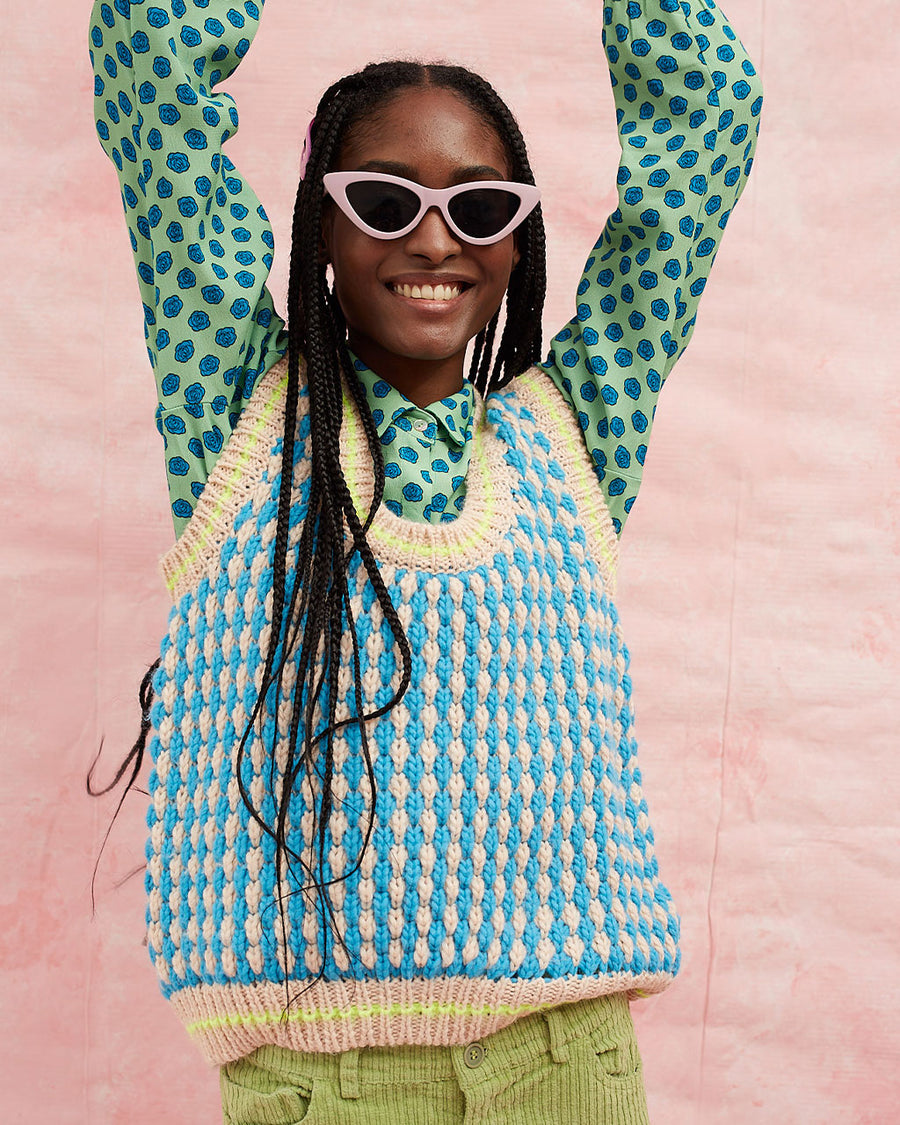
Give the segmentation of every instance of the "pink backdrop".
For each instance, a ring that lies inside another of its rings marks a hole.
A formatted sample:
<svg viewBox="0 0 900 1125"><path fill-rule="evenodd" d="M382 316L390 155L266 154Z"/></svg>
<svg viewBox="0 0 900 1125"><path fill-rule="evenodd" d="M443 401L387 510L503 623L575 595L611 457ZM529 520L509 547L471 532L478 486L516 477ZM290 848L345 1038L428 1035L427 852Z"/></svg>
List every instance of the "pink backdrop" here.
<svg viewBox="0 0 900 1125"><path fill-rule="evenodd" d="M620 605L633 654L643 766L663 872L683 916L684 969L673 989L635 1007L654 1123L880 1123L898 1121L898 766L898 361L896 46L900 25L896 0L730 0L727 9L765 77L767 105L755 176L733 220L705 297L694 342L663 395L642 494L623 540ZM86 0L6 6L3 94L5 218L3 444L11 480L3 494L2 737L0 972L4 1035L0 1111L4 1122L195 1125L218 1120L217 1082L161 999L143 945L143 895L140 876L114 887L142 862L144 798L129 797L100 868L96 918L90 919L90 874L113 804L85 798L83 774L102 736L106 778L136 732L135 688L164 628L167 603L154 563L172 538L136 284L113 173L93 136ZM266 201L283 252L273 289L284 304L287 228L300 138L319 92L334 76L377 56L410 53L457 58L489 74L523 120L545 204L551 253L547 333L565 321L584 256L612 203L617 155L597 4L581 0L458 0L452 5L301 4L270 0L257 43L230 88L243 119L230 153Z"/></svg>

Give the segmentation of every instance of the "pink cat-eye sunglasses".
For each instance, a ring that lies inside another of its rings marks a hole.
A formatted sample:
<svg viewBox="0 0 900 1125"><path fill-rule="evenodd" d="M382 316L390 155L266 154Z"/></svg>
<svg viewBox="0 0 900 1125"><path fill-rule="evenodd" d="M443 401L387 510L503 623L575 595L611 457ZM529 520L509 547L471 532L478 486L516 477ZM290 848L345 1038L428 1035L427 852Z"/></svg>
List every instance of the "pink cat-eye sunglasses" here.
<svg viewBox="0 0 900 1125"><path fill-rule="evenodd" d="M415 228L430 208L437 207L451 231L468 244L489 245L499 241L521 224L538 204L541 195L536 186L508 181L473 181L442 189L431 189L404 178L380 172L351 171L327 173L323 178L324 187L342 212L363 232L377 239L394 239L404 236Z"/></svg>

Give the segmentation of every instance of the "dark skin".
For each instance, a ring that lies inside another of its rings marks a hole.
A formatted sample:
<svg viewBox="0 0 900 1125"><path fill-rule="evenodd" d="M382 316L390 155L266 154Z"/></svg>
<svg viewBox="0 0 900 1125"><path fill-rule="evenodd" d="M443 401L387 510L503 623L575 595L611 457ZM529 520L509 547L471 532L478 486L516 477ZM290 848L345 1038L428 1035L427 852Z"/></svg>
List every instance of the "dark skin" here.
<svg viewBox="0 0 900 1125"><path fill-rule="evenodd" d="M459 391L463 385L466 347L500 307L513 269L519 259L513 234L490 246L475 246L458 239L433 207L406 237L381 241L362 232L332 204L323 217L323 255L333 268L336 294L347 322L349 346L369 367L421 408ZM471 181L511 179L511 169L499 135L457 95L444 89L427 87L403 90L347 138L333 171L379 171L401 176L434 189ZM461 290L452 300L427 300L401 295L395 286L452 285Z"/></svg>

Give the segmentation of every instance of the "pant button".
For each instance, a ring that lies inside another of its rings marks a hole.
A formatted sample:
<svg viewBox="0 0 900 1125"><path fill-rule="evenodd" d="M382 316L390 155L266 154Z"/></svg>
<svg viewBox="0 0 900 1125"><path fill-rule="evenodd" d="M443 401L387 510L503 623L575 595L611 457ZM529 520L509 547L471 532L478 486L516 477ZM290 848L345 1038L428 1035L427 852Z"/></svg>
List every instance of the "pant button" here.
<svg viewBox="0 0 900 1125"><path fill-rule="evenodd" d="M468 1045L465 1049L463 1057L467 1067L474 1069L481 1065L485 1056L485 1051L483 1047L480 1043L476 1042Z"/></svg>

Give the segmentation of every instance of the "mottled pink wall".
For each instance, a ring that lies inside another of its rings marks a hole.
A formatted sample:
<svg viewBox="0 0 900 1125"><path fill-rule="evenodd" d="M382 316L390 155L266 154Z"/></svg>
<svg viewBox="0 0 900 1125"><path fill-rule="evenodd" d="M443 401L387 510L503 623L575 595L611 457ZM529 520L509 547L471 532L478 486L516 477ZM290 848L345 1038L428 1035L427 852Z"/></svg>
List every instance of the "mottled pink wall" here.
<svg viewBox="0 0 900 1125"><path fill-rule="evenodd" d="M643 764L662 868L683 915L684 972L669 992L636 1008L655 1125L898 1121L898 703L898 359L896 48L900 27L896 0L730 0L727 9L765 76L767 107L755 176L732 222L705 298L694 342L663 395L643 490L623 542L620 604L633 653ZM107 776L135 733L134 687L153 656L168 608L154 562L172 540L137 291L113 173L94 139L86 39L89 0L4 6L3 297L4 492L0 685L3 779L0 789L0 984L4 1033L0 1111L3 1122L192 1125L219 1120L216 1082L159 996L144 948L141 878L114 887L143 861L143 797L129 796L101 866L96 917L90 920L89 875L113 806L84 797L84 770L103 736ZM552 253L548 332L565 321L584 256L612 201L617 151L599 37L599 3L463 0L443 5L307 4L270 0L256 46L231 85L243 122L230 151L272 213L283 252L273 291L284 295L286 233L299 143L318 93L333 76L381 54L414 53L461 59L488 73L523 119L544 196Z"/></svg>

